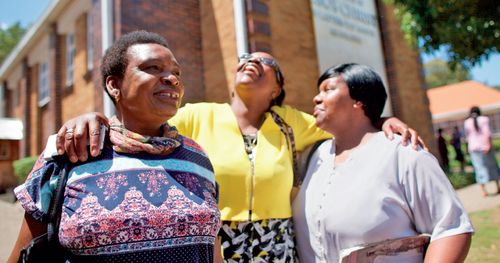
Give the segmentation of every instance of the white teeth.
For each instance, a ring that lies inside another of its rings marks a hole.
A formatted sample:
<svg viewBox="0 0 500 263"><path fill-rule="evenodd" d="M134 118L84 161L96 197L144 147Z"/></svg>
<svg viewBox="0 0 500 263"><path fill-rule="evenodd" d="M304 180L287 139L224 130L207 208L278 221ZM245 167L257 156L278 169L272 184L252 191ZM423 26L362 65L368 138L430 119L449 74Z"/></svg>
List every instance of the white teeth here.
<svg viewBox="0 0 500 263"><path fill-rule="evenodd" d="M177 99L180 97L178 93L161 93L162 96L166 96L170 98Z"/></svg>

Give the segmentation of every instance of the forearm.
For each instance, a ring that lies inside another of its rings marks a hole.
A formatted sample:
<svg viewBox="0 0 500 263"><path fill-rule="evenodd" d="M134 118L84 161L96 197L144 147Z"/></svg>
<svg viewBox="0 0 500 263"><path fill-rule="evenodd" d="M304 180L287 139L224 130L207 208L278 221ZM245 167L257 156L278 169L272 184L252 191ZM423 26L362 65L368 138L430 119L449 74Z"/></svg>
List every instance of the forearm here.
<svg viewBox="0 0 500 263"><path fill-rule="evenodd" d="M25 214L17 240L7 262L8 263L14 263L18 262L18 257L19 259L21 249L23 249L33 238L38 236L46 232L47 226L46 224L43 224L35 220L29 215Z"/></svg>
<svg viewBox="0 0 500 263"><path fill-rule="evenodd" d="M464 262L469 250L471 242L471 233L465 233L463 234L455 235L436 240L430 243L426 253L424 263L440 262Z"/></svg>

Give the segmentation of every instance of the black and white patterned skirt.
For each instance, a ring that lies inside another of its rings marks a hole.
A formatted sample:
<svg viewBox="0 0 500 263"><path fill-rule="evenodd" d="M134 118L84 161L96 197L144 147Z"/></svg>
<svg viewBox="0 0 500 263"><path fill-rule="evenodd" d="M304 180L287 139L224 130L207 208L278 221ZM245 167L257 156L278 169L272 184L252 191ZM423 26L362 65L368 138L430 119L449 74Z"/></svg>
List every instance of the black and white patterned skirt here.
<svg viewBox="0 0 500 263"><path fill-rule="evenodd" d="M219 234L223 249L224 260L226 263L247 262L261 263L276 262L298 262L297 255L295 248L293 224L291 217L286 219L269 219L249 222L251 221L238 222L234 221L223 221Z"/></svg>

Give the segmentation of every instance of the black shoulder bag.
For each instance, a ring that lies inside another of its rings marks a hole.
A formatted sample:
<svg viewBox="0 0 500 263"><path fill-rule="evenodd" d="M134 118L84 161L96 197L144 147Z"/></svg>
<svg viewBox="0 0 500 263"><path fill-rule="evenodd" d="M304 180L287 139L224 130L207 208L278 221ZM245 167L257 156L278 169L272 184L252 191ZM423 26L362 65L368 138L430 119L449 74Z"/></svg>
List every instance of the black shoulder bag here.
<svg viewBox="0 0 500 263"><path fill-rule="evenodd" d="M49 208L47 232L35 238L24 248L21 251L18 263L28 263L49 262L53 263L66 262L67 254L60 244L58 237L58 232L64 197L64 193L68 175L68 160L58 162L62 164L60 171L56 189L50 203Z"/></svg>

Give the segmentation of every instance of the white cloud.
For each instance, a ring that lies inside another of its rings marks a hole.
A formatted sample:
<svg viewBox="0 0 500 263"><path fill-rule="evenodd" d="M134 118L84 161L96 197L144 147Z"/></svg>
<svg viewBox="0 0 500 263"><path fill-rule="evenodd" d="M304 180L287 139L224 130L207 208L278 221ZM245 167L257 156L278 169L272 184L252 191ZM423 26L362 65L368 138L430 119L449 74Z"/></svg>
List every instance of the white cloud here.
<svg viewBox="0 0 500 263"><path fill-rule="evenodd" d="M4 22L0 22L0 29L3 30L4 30L8 28L8 24Z"/></svg>

